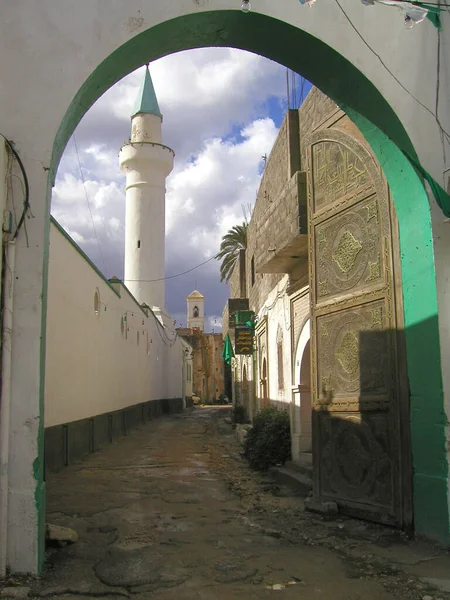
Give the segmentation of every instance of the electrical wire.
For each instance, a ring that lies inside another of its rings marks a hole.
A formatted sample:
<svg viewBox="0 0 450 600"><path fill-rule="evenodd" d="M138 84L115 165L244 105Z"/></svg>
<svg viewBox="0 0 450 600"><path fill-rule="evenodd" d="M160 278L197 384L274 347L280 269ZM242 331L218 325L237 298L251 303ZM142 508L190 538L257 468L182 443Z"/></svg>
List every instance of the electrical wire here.
<svg viewBox="0 0 450 600"><path fill-rule="evenodd" d="M28 179L25 168L22 161L20 156L14 147L12 142L8 138L2 134L1 134L8 147L14 156L17 161L22 174L23 179L24 193L24 200L22 213L13 235L12 240L16 239L23 224L27 213L30 208L29 193L29 184Z"/></svg>
<svg viewBox="0 0 450 600"><path fill-rule="evenodd" d="M215 256L213 256L201 263L181 273L180 273L162 278L148 280L140 279L127 279L124 281L131 282L142 282L147 283L162 281L179 277L189 273L215 259Z"/></svg>
<svg viewBox="0 0 450 600"><path fill-rule="evenodd" d="M439 75L440 71L440 65L441 43L441 37L439 29L437 32L437 74L436 91L435 112L437 119L439 114L439 107L440 85L440 79ZM443 154L444 164L447 162L446 157L446 146L444 136L442 130L441 130L440 134Z"/></svg>
<svg viewBox="0 0 450 600"><path fill-rule="evenodd" d="M96 228L87 191L84 177L82 169L79 155L78 148L75 136L75 133L73 133L73 140L77 158L81 177L85 194L86 199L88 206L94 231L98 246L100 255L102 262L103 266L103 270L105 270L105 264L100 242L99 239Z"/></svg>
<svg viewBox="0 0 450 600"><path fill-rule="evenodd" d="M378 53L374 50L359 31L350 18L347 13L338 0L334 0L352 28L365 45L378 59L382 65L404 91L429 113L434 117L442 133L450 140L450 133L445 130L440 121L438 115L437 115L410 92L407 88L396 76L389 68ZM438 74L438 82L439 80L439 72Z"/></svg>
<svg viewBox="0 0 450 600"><path fill-rule="evenodd" d="M132 319L141 320L141 316L136 311L130 310L128 309L124 311L120 307L111 305L101 301L98 303L106 309L108 309L107 312L113 312L125 315L125 321L127 329L139 332L145 332L154 335L154 330L149 328L148 326L142 325L137 326L130 320ZM151 315L155 322L156 328L160 337L164 344L170 348L174 345L179 337L177 332L162 324L161 323L152 310L150 310L150 314L148 316L144 315L144 317L148 319ZM166 332L166 328L170 333L175 334L170 338ZM135 318L135 311L137 316Z"/></svg>
<svg viewBox="0 0 450 600"><path fill-rule="evenodd" d="M170 339L166 336L167 341L164 339L158 326L162 327L161 324L153 313L152 313L155 319L156 322L157 320L156 326L157 324L156 328L164 344L169 347L169 348L173 346L177 340L178 336L177 332L172 340L168 340Z"/></svg>

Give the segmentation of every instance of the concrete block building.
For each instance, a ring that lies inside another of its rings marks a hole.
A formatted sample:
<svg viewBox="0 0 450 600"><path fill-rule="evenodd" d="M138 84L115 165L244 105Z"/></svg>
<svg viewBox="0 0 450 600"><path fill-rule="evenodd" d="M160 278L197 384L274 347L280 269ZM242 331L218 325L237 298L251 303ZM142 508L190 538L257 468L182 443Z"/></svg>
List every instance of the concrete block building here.
<svg viewBox="0 0 450 600"><path fill-rule="evenodd" d="M237 299L256 315L252 353L236 355L232 363L234 402L244 405L250 420L261 407L272 406L290 412L292 460L304 464L312 460L315 496L338 501L341 511L400 526L409 526L414 519L410 430L410 399L405 372L405 345L399 267L400 254L397 220L385 176L361 133L336 104L314 87L299 110L288 110L264 170L248 231L247 249L241 252L230 281L231 297L224 311L224 331L233 339L237 330L229 316Z"/></svg>

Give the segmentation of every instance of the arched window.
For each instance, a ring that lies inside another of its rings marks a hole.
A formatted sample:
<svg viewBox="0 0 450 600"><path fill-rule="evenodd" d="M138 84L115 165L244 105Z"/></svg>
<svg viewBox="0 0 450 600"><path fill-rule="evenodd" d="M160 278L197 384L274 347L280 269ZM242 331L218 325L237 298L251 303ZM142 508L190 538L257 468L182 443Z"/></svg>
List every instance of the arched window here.
<svg viewBox="0 0 450 600"><path fill-rule="evenodd" d="M193 317L196 318L199 316L199 310L197 306L195 306L193 310Z"/></svg>
<svg viewBox="0 0 450 600"><path fill-rule="evenodd" d="M284 390L284 380L283 357L283 335L281 327L278 327L277 336L277 356L278 378L278 391Z"/></svg>
<svg viewBox="0 0 450 600"><path fill-rule="evenodd" d="M94 311L96 316L98 317L100 314L100 294L98 288L97 288L94 294Z"/></svg>

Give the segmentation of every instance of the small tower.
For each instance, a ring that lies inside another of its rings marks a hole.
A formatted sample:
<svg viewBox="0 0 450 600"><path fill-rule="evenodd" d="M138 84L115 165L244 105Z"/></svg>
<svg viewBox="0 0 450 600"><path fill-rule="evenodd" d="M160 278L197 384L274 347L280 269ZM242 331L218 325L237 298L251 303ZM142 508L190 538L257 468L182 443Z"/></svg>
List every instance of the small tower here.
<svg viewBox="0 0 450 600"><path fill-rule="evenodd" d="M131 140L123 145L119 153L120 168L126 177L125 257L125 270L124 283L139 302L164 309L165 299L165 180L173 168L174 152L168 147L162 144L162 116L158 104L148 66L131 118Z"/></svg>
<svg viewBox="0 0 450 600"><path fill-rule="evenodd" d="M202 332L204 332L204 296L195 289L187 298L187 327L192 329L197 328Z"/></svg>

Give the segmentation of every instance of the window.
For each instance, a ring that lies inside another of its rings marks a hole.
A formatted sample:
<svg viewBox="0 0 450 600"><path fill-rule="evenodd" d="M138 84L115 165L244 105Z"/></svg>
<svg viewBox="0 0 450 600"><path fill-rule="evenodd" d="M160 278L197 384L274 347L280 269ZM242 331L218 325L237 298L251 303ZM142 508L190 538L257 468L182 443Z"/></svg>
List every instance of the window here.
<svg viewBox="0 0 450 600"><path fill-rule="evenodd" d="M95 292L94 297L94 311L97 317L100 315L100 296L98 288Z"/></svg>
<svg viewBox="0 0 450 600"><path fill-rule="evenodd" d="M282 331L280 326L277 333L277 356L278 378L278 391L284 390L284 383L283 360L283 336Z"/></svg>
<svg viewBox="0 0 450 600"><path fill-rule="evenodd" d="M139 249L141 247L141 243L139 239L137 243L137 248Z"/></svg>
<svg viewBox="0 0 450 600"><path fill-rule="evenodd" d="M195 306L193 310L193 317L196 318L199 316L199 310L197 306Z"/></svg>
<svg viewBox="0 0 450 600"><path fill-rule="evenodd" d="M283 364L283 351L282 344L280 341L277 345L277 350L278 372L278 389L283 391L284 387Z"/></svg>
<svg viewBox="0 0 450 600"><path fill-rule="evenodd" d="M255 270L254 255L251 260L251 285L254 286L255 282Z"/></svg>

